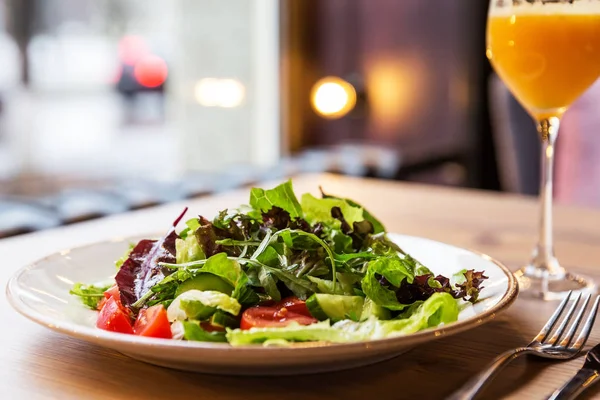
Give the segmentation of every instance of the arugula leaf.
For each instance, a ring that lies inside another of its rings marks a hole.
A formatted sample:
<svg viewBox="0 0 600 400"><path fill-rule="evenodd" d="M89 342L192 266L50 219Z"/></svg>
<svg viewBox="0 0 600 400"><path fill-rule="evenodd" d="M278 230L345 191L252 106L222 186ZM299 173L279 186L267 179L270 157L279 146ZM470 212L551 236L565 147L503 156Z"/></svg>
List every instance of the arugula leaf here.
<svg viewBox="0 0 600 400"><path fill-rule="evenodd" d="M268 246L256 259L263 264L272 267L277 267L281 265L278 252L271 246Z"/></svg>
<svg viewBox="0 0 600 400"><path fill-rule="evenodd" d="M281 208L289 213L291 218L297 218L302 217L303 212L301 206L294 193L291 180L289 180L284 183L272 189L266 190L259 188L252 188L250 195L250 206L259 211L266 212L275 206Z"/></svg>
<svg viewBox="0 0 600 400"><path fill-rule="evenodd" d="M306 300L309 296L315 292L316 285L309 281L303 278L299 278L294 275L278 269L268 267L264 267L287 286L294 294L296 296L302 300Z"/></svg>
<svg viewBox="0 0 600 400"><path fill-rule="evenodd" d="M258 278L262 287L263 287L267 295L271 297L275 301L281 300L281 295L278 288L277 289L276 281L271 270L266 267L258 267Z"/></svg>
<svg viewBox="0 0 600 400"><path fill-rule="evenodd" d="M237 298L240 303L247 306L258 304L261 300L260 296L248 285L242 287Z"/></svg>
<svg viewBox="0 0 600 400"><path fill-rule="evenodd" d="M81 283L76 283L72 288L69 293L72 295L79 296L84 305L88 307L93 310L97 310L98 305L100 301L104 298L104 292L111 288L112 284L98 286L92 285L88 285Z"/></svg>
<svg viewBox="0 0 600 400"><path fill-rule="evenodd" d="M337 229L341 229L341 222L332 216L331 212L332 208L337 207L340 209L346 221L351 225L355 222L359 222L364 220L363 209L358 207L353 207L344 200L332 198L320 199L316 198L309 193L305 193L301 199L301 205L304 212L304 218L311 224L322 223Z"/></svg>
<svg viewBox="0 0 600 400"><path fill-rule="evenodd" d="M152 299L146 304L150 307L157 304L161 304L167 309L175 297L175 294L180 283L188 279L192 278L192 273L184 269L182 269L174 272L166 277L160 282L151 288L150 292L146 296L146 298L141 301L139 305L141 307L147 299Z"/></svg>

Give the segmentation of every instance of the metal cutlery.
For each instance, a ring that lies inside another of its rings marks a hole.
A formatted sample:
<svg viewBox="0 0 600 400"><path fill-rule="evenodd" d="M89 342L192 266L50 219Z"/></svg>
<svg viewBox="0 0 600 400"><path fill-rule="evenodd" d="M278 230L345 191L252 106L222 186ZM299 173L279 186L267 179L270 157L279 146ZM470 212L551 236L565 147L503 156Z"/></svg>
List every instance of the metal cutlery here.
<svg viewBox="0 0 600 400"><path fill-rule="evenodd" d="M574 399L578 396L585 390L600 380L600 344L598 344L587 353L584 365L568 382L559 389L556 390L549 398L549 400L570 400Z"/></svg>
<svg viewBox="0 0 600 400"><path fill-rule="evenodd" d="M550 359L565 360L573 358L581 351L589 336L595 320L600 300L600 296L597 297L580 333L575 341L573 340L587 308L591 295L586 296L582 306L577 313L572 323L569 322L574 316L582 294L577 297L556 329L554 329L561 317L571 297L571 292L563 300L539 333L527 346L517 348L507 351L499 356L487 367L475 376L448 399L455 400L466 400L475 398L492 379L510 362L520 356L527 354ZM567 333L563 335L568 326Z"/></svg>

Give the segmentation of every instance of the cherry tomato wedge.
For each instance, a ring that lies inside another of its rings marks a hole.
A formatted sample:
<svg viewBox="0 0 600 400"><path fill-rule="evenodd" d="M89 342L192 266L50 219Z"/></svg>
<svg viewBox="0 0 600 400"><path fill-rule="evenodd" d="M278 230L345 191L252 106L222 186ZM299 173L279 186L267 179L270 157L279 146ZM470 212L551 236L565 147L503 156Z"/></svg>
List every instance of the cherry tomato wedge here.
<svg viewBox="0 0 600 400"><path fill-rule="evenodd" d="M240 326L241 329L245 330L254 327L281 327L289 325L292 322L296 322L301 325L309 325L319 321L315 318L291 311L285 308L267 307L258 306L247 309L242 315Z"/></svg>
<svg viewBox="0 0 600 400"><path fill-rule="evenodd" d="M97 308L98 310L102 310L102 309L109 298L113 297L120 302L120 292L117 285L113 285L111 288L104 292L104 297L100 301L98 304Z"/></svg>
<svg viewBox="0 0 600 400"><path fill-rule="evenodd" d="M285 308L289 311L295 313L301 314L310 317L312 317L306 305L305 301L301 300L295 296L291 296L283 299L275 304L273 307L281 309L281 308Z"/></svg>
<svg viewBox="0 0 600 400"><path fill-rule="evenodd" d="M131 334L133 334L133 331L129 314L126 310L115 297L110 297L105 303L98 315L96 326L101 329L109 331Z"/></svg>
<svg viewBox="0 0 600 400"><path fill-rule="evenodd" d="M119 289L117 285L113 285L111 288L104 292L105 299L106 298L115 297L116 299L120 301L120 293Z"/></svg>
<svg viewBox="0 0 600 400"><path fill-rule="evenodd" d="M133 330L136 335L150 337L172 339L172 334L171 329L164 306L159 304L148 308L140 310L136 321Z"/></svg>

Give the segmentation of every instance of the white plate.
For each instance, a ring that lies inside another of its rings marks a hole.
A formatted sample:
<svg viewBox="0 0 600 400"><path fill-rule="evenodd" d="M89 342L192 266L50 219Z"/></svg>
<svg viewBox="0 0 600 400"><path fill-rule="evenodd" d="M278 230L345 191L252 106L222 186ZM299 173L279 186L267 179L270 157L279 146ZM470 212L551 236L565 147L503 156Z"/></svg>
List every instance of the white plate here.
<svg viewBox="0 0 600 400"><path fill-rule="evenodd" d="M464 268L484 271L489 278L484 284L480 302L461 311L458 322L404 336L367 342L344 344L305 343L289 348L263 347L259 345L233 348L227 344L192 342L148 338L103 331L95 327L96 312L85 308L69 291L74 282L92 283L112 278L115 273L114 261L124 253L129 243L139 240L137 238L99 243L56 253L18 271L8 283L6 292L10 304L20 313L35 322L64 334L116 350L133 358L157 365L179 369L212 373L258 375L281 375L344 369L369 364L394 357L419 344L473 328L487 321L508 307L516 299L518 288L515 278L505 266L487 256L427 239L402 235L390 234L390 238L437 274L448 276Z"/></svg>

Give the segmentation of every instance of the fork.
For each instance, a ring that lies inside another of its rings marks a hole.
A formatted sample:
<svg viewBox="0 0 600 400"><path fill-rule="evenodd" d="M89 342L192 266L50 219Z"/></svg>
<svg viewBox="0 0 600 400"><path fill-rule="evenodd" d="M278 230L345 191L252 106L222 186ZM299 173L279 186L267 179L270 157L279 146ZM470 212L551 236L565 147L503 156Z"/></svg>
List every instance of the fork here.
<svg viewBox="0 0 600 400"><path fill-rule="evenodd" d="M510 362L520 356L528 354L550 359L565 360L573 358L581 351L589 336L594 323L600 300L600 296L596 297L594 304L577 339L573 342L574 337L582 320L591 297L591 295L586 296L583 305L572 322L565 336L560 340L574 314L581 297L581 293L577 297L554 333L550 336L554 328L564 311L573 293L569 292L539 333L527 346L517 348L507 351L496 358L488 367L468 381L465 385L447 399L454 400L465 400L472 399Z"/></svg>

